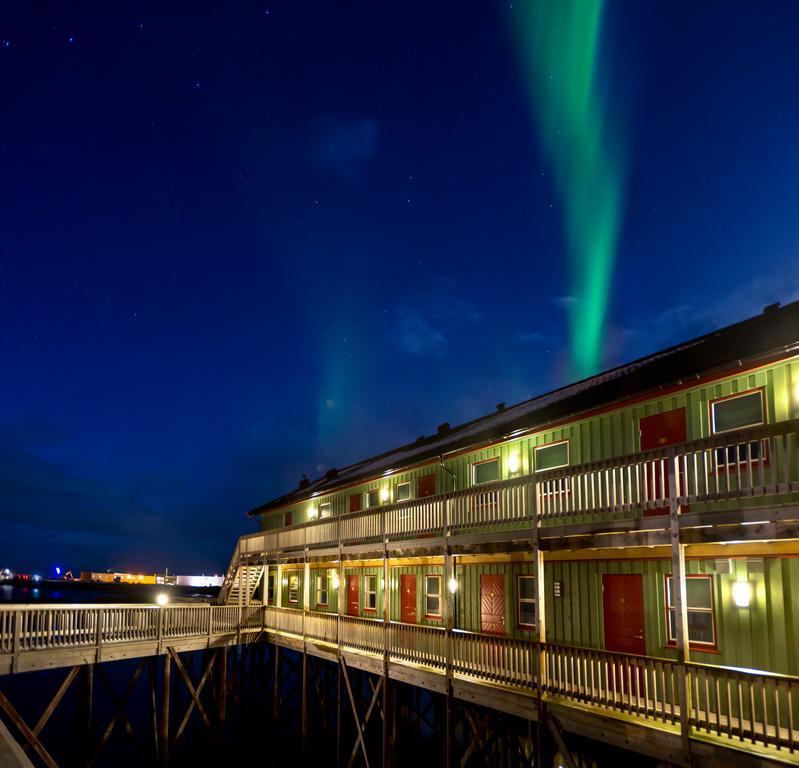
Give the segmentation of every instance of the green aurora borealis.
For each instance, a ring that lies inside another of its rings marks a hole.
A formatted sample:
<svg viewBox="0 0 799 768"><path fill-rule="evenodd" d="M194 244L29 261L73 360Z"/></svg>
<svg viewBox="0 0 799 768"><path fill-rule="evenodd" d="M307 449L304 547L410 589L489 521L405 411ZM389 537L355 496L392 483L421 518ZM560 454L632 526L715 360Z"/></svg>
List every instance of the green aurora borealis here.
<svg viewBox="0 0 799 768"><path fill-rule="evenodd" d="M600 51L603 16L603 0L529 0L514 10L515 32L542 150L551 166L556 192L563 211L566 241L569 253L571 360L573 374L583 378L595 373L601 365L609 294L623 208L625 172L620 131L610 120L606 95L601 88Z"/></svg>

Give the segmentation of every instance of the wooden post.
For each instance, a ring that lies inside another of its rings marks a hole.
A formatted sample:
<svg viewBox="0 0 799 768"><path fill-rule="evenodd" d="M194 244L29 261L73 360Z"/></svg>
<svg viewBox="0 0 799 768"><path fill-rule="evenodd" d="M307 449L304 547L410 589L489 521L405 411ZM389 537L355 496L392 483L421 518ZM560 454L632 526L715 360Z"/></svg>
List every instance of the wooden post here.
<svg viewBox="0 0 799 768"><path fill-rule="evenodd" d="M168 765L169 755L169 719L171 676L171 657L168 652L164 657L164 674L162 698L161 727L161 734L160 738L161 746L161 765L165 767Z"/></svg>
<svg viewBox="0 0 799 768"><path fill-rule="evenodd" d="M387 515L385 509L382 513L383 537L383 609L384 631L383 696L382 708L383 712L382 733L382 766L388 765L390 759L388 745L389 734L387 713L389 672L390 642L390 573L388 547Z"/></svg>
<svg viewBox="0 0 799 768"><path fill-rule="evenodd" d="M82 691L81 714L82 722L79 728L79 758L80 764L88 765L92 754L91 740L93 711L93 694L94 664L88 664L85 668L82 684Z"/></svg>
<svg viewBox="0 0 799 768"><path fill-rule="evenodd" d="M532 555L534 584L536 599L536 629L534 634L533 663L533 683L537 698L536 759L536 765L543 764L543 741L545 733L544 690L546 686L547 664L546 639L546 602L544 554L540 546L540 523L538 505L537 482L534 473L528 491L530 495L529 506L533 514L532 537Z"/></svg>
<svg viewBox="0 0 799 768"><path fill-rule="evenodd" d="M308 716L307 693L307 661L308 655L303 648L302 657L301 682L301 749L304 753L307 749L307 736Z"/></svg>
<svg viewBox="0 0 799 768"><path fill-rule="evenodd" d="M220 726L222 730L222 738L224 738L224 729L226 718L226 708L228 683L227 678L227 661L228 651L227 646L220 647L221 658L219 676L219 714Z"/></svg>
<svg viewBox="0 0 799 768"><path fill-rule="evenodd" d="M684 756L690 765L690 689L686 664L690 659L687 613L687 604L684 545L680 543L680 528L677 480L678 471L674 448L668 450L668 478L671 546L672 554L672 596L675 612L675 630L676 640L678 697L680 709L680 726Z"/></svg>
<svg viewBox="0 0 799 768"><path fill-rule="evenodd" d="M273 720L277 721L279 717L280 697L280 646L275 643L275 657L274 680L273 716Z"/></svg>

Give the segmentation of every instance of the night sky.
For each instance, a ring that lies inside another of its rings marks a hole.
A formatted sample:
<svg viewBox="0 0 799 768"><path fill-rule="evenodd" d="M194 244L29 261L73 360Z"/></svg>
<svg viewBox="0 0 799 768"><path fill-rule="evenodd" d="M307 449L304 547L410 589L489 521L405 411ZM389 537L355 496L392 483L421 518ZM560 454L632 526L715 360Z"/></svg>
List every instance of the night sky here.
<svg viewBox="0 0 799 768"><path fill-rule="evenodd" d="M237 537L254 529L245 511L296 486L302 472L312 476L432 432L442 422L458 423L558 386L575 377L570 311L581 302L567 240L566 202L541 130L544 105L532 92L523 2L253 2L207 3L35 2L8 0L0 18L0 567L222 571ZM799 3L643 2L608 2L602 26L603 104L623 146L619 226L602 329L601 367L629 360L799 296Z"/></svg>

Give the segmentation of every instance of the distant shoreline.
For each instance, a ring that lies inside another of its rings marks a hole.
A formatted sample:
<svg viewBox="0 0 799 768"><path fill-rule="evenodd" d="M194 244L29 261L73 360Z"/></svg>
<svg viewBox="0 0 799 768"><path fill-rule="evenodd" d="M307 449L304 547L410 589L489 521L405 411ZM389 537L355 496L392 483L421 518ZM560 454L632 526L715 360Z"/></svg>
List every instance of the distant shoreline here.
<svg viewBox="0 0 799 768"><path fill-rule="evenodd" d="M65 603L155 603L157 595L163 593L167 595L170 603L183 603L214 602L219 592L219 587L193 587L170 585L142 585L134 584L93 582L76 580L72 581L42 579L37 582L24 582L8 581L0 585L0 605L11 603L17 604Z"/></svg>

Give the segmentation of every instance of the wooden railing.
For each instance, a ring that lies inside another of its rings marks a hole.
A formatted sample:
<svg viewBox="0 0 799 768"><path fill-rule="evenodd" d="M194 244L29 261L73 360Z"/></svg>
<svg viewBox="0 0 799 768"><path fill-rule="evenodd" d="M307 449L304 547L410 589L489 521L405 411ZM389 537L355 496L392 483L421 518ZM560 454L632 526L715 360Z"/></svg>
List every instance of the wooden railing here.
<svg viewBox="0 0 799 768"><path fill-rule="evenodd" d="M688 442L606 461L581 464L472 487L432 497L415 499L243 537L236 549L242 556L277 552L281 550L370 543L402 539L461 534L465 532L524 529L537 517L543 525L634 518L640 515L667 514L672 500L676 500L684 512L729 509L729 503L780 503L799 494L799 420L793 420Z"/></svg>
<svg viewBox="0 0 799 768"><path fill-rule="evenodd" d="M339 616L339 644L342 649L359 651L371 653L383 653L385 646L385 640L383 632L384 624L381 619L372 619L350 616Z"/></svg>
<svg viewBox="0 0 799 768"><path fill-rule="evenodd" d="M752 670L688 663L688 669L692 703L690 715L691 726L698 731L725 737L733 741L767 745L793 753L799 746L799 678Z"/></svg>
<svg viewBox="0 0 799 768"><path fill-rule="evenodd" d="M446 632L441 628L392 622L389 626L389 655L392 661L406 662L443 670L446 665Z"/></svg>
<svg viewBox="0 0 799 768"><path fill-rule="evenodd" d="M512 689L640 719L656 726L659 722L670 728L683 724L692 736L722 739L734 746L752 745L792 754L799 749L799 678L762 671L693 663L680 664L670 659L633 655L454 630L311 611L259 606L178 605L162 607L145 605L0 606L0 658L77 649L101 650L104 645L131 644L130 654L162 652L164 643L200 637L206 639L256 637L264 630L312 642L320 640L344 651L386 656L391 663L412 665L439 674L502 685ZM154 642L149 651L141 648L146 641Z"/></svg>
<svg viewBox="0 0 799 768"><path fill-rule="evenodd" d="M545 673L544 688L547 692L576 701L593 704L633 715L674 723L679 720L677 685L677 668L672 660L614 653L608 651L549 644L544 655Z"/></svg>
<svg viewBox="0 0 799 768"><path fill-rule="evenodd" d="M454 630L451 635L452 641L453 673L518 687L532 689L538 676L534 672L538 649L537 643L505 637Z"/></svg>
<svg viewBox="0 0 799 768"><path fill-rule="evenodd" d="M685 508L693 505L769 496L777 497L799 491L799 452L797 448L798 423L794 420L696 440L666 449L657 449L629 457L568 467L539 474L536 486L536 508L541 519L554 520L584 515L627 516L638 510L647 513L667 512L672 498ZM674 462L674 488L669 477L670 461Z"/></svg>

